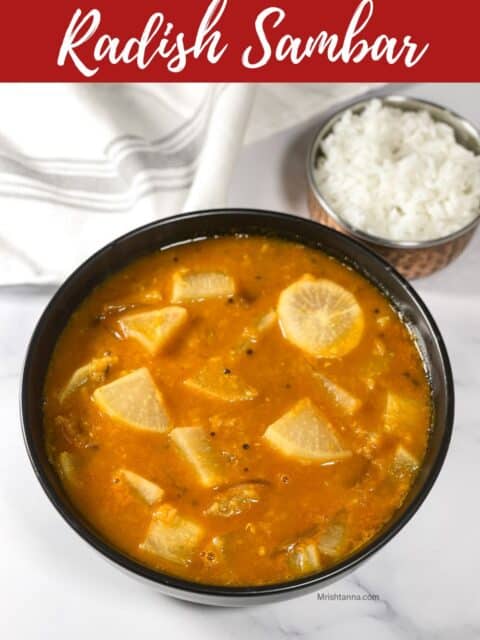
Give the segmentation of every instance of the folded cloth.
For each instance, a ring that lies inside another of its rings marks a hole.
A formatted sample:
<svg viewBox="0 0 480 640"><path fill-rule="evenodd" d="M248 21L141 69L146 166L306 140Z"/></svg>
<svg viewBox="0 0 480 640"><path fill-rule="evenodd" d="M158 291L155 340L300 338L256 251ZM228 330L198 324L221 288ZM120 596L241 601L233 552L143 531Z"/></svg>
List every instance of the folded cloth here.
<svg viewBox="0 0 480 640"><path fill-rule="evenodd" d="M305 120L338 102L362 93L372 86L363 84L278 84L260 85L238 84L45 84L13 85L5 84L0 86L0 285L58 283L86 257L115 237L143 224L181 211L224 206L231 174L241 147Z"/></svg>

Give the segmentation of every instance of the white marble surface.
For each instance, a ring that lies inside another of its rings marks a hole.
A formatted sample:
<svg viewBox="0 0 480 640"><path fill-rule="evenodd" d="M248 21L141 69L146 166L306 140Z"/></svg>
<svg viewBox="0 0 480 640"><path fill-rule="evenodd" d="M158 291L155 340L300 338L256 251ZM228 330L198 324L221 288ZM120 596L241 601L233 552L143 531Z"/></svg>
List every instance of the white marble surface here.
<svg viewBox="0 0 480 640"><path fill-rule="evenodd" d="M106 563L64 524L44 495L28 463L21 436L18 412L19 375L26 345L35 322L54 290L50 289L0 289L0 426L1 440L0 471L0 637L7 639L61 639L157 637L181 639L244 638L347 638L368 639L441 638L467 640L480 637L480 598L477 580L480 570L478 497L480 446L480 236L480 232L464 255L448 269L415 285L433 312L444 335L452 359L457 393L457 412L453 440L446 464L428 499L409 525L385 548L353 575L328 588L329 594L378 594L379 600L319 601L315 594L278 604L239 610L202 607L169 599L124 575ZM303 161L310 124L245 149L231 186L231 204L305 213ZM405 92L443 102L480 124L480 85L419 85L400 88Z"/></svg>

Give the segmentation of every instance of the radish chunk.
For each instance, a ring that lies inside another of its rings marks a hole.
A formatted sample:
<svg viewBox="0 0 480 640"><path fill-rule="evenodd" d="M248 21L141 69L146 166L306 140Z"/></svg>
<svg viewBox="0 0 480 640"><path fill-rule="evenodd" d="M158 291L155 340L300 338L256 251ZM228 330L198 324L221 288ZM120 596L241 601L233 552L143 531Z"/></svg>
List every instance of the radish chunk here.
<svg viewBox="0 0 480 640"><path fill-rule="evenodd" d="M196 272L184 269L176 272L173 276L173 284L171 301L174 303L198 301L215 298L226 298L234 295L236 290L235 282L231 276L221 272Z"/></svg>
<svg viewBox="0 0 480 640"><path fill-rule="evenodd" d="M163 505L154 513L144 542L140 544L140 549L159 556L169 561L177 564L188 565L191 559L204 535L202 527L190 520L179 515L176 509L169 505Z"/></svg>
<svg viewBox="0 0 480 640"><path fill-rule="evenodd" d="M270 445L286 456L305 462L315 462L324 463L338 461L350 456L351 452L346 450L342 447L326 417L317 409L309 399L305 398L299 402L275 422L269 426L265 432L264 437Z"/></svg>
<svg viewBox="0 0 480 640"><path fill-rule="evenodd" d="M329 397L333 402L335 406L339 408L344 413L348 415L353 415L361 406L361 401L322 373L318 372L314 372L313 375L315 379L319 382Z"/></svg>
<svg viewBox="0 0 480 640"><path fill-rule="evenodd" d="M64 451L59 454L58 459L58 464L61 476L65 479L68 483L73 484L77 483L78 479L77 473L78 469L78 461L75 455L70 452Z"/></svg>
<svg viewBox="0 0 480 640"><path fill-rule="evenodd" d="M120 469L117 474L122 477L133 491L144 500L147 504L152 505L163 498L164 492L157 484L133 472L126 469Z"/></svg>
<svg viewBox="0 0 480 640"><path fill-rule="evenodd" d="M231 350L232 356L236 357L245 353L250 348L261 340L265 333L274 327L277 321L277 315L275 310L271 310L261 316L251 325L246 327L243 331L241 337Z"/></svg>
<svg viewBox="0 0 480 640"><path fill-rule="evenodd" d="M288 564L295 575L302 575L321 570L321 560L317 548L314 543L310 542L311 543L297 543L287 552Z"/></svg>
<svg viewBox="0 0 480 640"><path fill-rule="evenodd" d="M414 399L389 392L387 395L384 417L384 424L385 430L391 433L402 432L414 428L418 424L423 422L425 409L423 405L419 403Z"/></svg>
<svg viewBox="0 0 480 640"><path fill-rule="evenodd" d="M270 311L262 315L252 326L248 327L243 331L243 335L247 338L254 342L258 340L261 336L273 327L277 321L277 314L275 310L270 310Z"/></svg>
<svg viewBox="0 0 480 640"><path fill-rule="evenodd" d="M419 462L406 448L401 445L398 445L395 452L390 468L390 474L400 479L410 476L418 470L419 466Z"/></svg>
<svg viewBox="0 0 480 640"><path fill-rule="evenodd" d="M243 483L227 489L219 493L214 501L205 511L206 515L228 518L243 513L260 501L259 485L254 483Z"/></svg>
<svg viewBox="0 0 480 640"><path fill-rule="evenodd" d="M212 358L206 364L196 375L184 381L185 385L190 388L205 395L227 402L234 402L251 400L257 396L257 391L245 382L229 368L225 366L220 358Z"/></svg>
<svg viewBox="0 0 480 640"><path fill-rule="evenodd" d="M342 551L346 541L346 530L345 523L335 518L327 527L327 528L316 537L316 542L318 550L323 554L330 557L334 557L340 554Z"/></svg>
<svg viewBox="0 0 480 640"><path fill-rule="evenodd" d="M182 427L173 429L169 435L186 461L191 464L195 471L201 484L206 487L212 487L221 483L223 479L224 466L222 457L215 451L211 445L210 439L202 427Z"/></svg>
<svg viewBox="0 0 480 640"><path fill-rule="evenodd" d="M105 381L106 375L110 369L118 360L115 356L106 355L102 357L92 359L91 361L75 370L64 388L59 395L59 399L61 403L76 390L91 380L92 381L100 383Z"/></svg>
<svg viewBox="0 0 480 640"><path fill-rule="evenodd" d="M127 315L122 317L118 322L125 337L135 339L153 356L169 344L178 334L187 321L187 311L183 307L175 306L169 306L161 309Z"/></svg>
<svg viewBox="0 0 480 640"><path fill-rule="evenodd" d="M362 338L364 327L364 316L361 308L353 294L333 281L325 279L316 279L307 274L283 290L279 297L277 310L280 324L284 337L309 355L319 358L338 358L344 356L356 347Z"/></svg>
<svg viewBox="0 0 480 640"><path fill-rule="evenodd" d="M112 418L121 422L133 428L152 431L163 432L169 430L170 422L167 414L162 395L158 389L148 369L144 367L136 370L108 384L96 389L93 395L93 399L101 410Z"/></svg>

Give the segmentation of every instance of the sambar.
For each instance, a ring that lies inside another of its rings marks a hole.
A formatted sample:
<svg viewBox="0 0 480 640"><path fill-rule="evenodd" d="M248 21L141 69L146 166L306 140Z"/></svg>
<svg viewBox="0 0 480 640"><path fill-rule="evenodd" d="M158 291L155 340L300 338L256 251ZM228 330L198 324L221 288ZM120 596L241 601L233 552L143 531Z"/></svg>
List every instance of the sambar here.
<svg viewBox="0 0 480 640"><path fill-rule="evenodd" d="M46 380L44 415L48 453L73 503L106 540L146 565L197 582L222 585L260 585L292 580L335 564L368 542L399 509L421 463L427 444L431 413L430 387L422 359L410 331L383 294L358 273L319 251L286 241L268 238L232 236L206 240L164 250L137 260L98 286L73 314L56 347Z"/></svg>

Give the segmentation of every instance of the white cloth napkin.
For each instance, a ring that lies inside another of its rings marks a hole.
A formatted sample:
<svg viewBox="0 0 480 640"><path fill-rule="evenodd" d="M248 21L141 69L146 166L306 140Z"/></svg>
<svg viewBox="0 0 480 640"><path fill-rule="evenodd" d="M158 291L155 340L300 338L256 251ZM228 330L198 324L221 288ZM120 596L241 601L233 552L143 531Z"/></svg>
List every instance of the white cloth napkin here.
<svg viewBox="0 0 480 640"><path fill-rule="evenodd" d="M115 237L145 223L183 211L224 206L231 174L241 146L270 135L323 111L337 102L364 92L374 85L356 84L274 84L260 85L238 84L55 84L5 85L0 86L0 285L58 283L90 254Z"/></svg>

